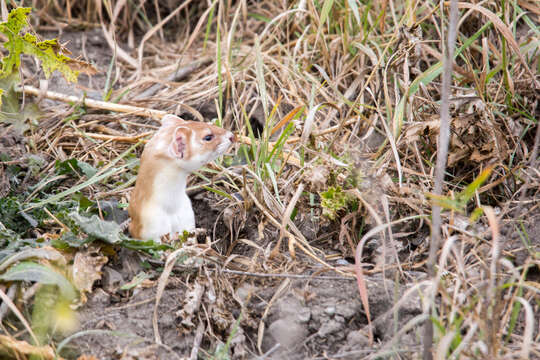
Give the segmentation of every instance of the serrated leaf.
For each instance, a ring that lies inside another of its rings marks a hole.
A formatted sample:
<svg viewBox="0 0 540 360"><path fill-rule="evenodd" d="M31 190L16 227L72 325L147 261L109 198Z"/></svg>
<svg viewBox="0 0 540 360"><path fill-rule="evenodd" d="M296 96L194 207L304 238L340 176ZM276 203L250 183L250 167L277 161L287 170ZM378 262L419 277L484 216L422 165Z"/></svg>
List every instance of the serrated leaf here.
<svg viewBox="0 0 540 360"><path fill-rule="evenodd" d="M17 50L23 53L32 55L39 59L46 78L49 78L54 71L57 70L64 76L67 81L75 83L79 74L79 71L74 69L70 66L70 58L61 52L62 48L56 39L48 40L39 42L34 35L27 33L20 39L22 40L17 39L14 41L20 41L21 49L17 48Z"/></svg>
<svg viewBox="0 0 540 360"><path fill-rule="evenodd" d="M22 262L12 267L5 273L0 276L0 280L7 281L30 281L53 285L57 285L62 296L67 299L73 299L76 297L76 293L75 289L65 277L59 273L46 266L31 262Z"/></svg>
<svg viewBox="0 0 540 360"><path fill-rule="evenodd" d="M70 52L60 44L57 39L38 41L37 37L29 33L22 35L20 33L27 24L27 16L31 12L31 8L25 8L22 7L13 9L10 13L6 22L0 23L0 32L6 35L9 40L3 44L9 52L8 56L3 58L0 70L0 76L7 76L17 71L20 65L20 54L34 55L41 62L41 66L47 78L56 70L62 73L66 80L72 82L76 82L80 71L90 74L97 73L96 69L90 64L77 59L72 59L67 56Z"/></svg>
<svg viewBox="0 0 540 360"><path fill-rule="evenodd" d="M335 187L331 186L325 191L320 193L321 201L321 206L323 210L323 215L327 216L332 220L336 218L337 212L346 207L350 200L350 199L346 193L339 185Z"/></svg>

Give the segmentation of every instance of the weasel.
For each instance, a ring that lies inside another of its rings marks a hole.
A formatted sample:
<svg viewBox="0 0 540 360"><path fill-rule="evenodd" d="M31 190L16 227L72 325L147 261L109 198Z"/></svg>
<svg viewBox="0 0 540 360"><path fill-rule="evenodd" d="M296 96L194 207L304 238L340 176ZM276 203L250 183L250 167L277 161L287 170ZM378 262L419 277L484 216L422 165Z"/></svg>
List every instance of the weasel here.
<svg viewBox="0 0 540 360"><path fill-rule="evenodd" d="M195 230L195 218L190 199L186 193L186 183L188 175L226 152L235 139L231 132L210 124L192 121L186 121L174 115L166 115L162 120L161 126L144 148L141 158L139 171L134 190L131 195L128 211L131 220L129 231L132 237L139 239L160 241L161 236L168 234L172 236Z"/></svg>

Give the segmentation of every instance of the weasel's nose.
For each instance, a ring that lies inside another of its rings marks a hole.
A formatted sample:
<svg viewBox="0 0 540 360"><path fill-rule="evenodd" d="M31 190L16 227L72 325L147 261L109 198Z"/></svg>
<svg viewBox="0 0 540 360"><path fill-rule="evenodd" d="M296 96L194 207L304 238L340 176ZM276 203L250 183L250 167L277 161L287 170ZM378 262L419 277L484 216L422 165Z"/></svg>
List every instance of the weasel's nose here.
<svg viewBox="0 0 540 360"><path fill-rule="evenodd" d="M235 135L231 133L231 136L230 134L229 139L231 142L232 143L236 142L236 137Z"/></svg>

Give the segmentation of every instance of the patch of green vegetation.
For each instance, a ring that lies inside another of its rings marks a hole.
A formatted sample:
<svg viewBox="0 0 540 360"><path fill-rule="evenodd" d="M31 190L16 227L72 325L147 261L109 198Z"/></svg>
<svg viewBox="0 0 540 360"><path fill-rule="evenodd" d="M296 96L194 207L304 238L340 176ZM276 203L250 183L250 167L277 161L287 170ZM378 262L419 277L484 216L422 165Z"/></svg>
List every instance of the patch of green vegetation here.
<svg viewBox="0 0 540 360"><path fill-rule="evenodd" d="M452 197L427 193L426 196L434 203L444 209L455 211L465 215L466 211L466 207L468 203L475 195L482 185L489 177L493 169L493 165L485 169L475 178L473 182L466 186L464 190L453 195ZM473 222L477 220L482 213L482 208L476 208L471 215L471 219Z"/></svg>
<svg viewBox="0 0 540 360"><path fill-rule="evenodd" d="M0 197L0 216L1 222L5 228L13 231L18 234L25 234L30 229L40 224L48 215L41 209L34 209L28 212L22 212L22 201L19 196L10 195L12 196Z"/></svg>
<svg viewBox="0 0 540 360"><path fill-rule="evenodd" d="M135 240L124 234L120 225L115 222L100 219L98 215L87 212L80 213L78 210L70 210L66 209L57 213L56 216L61 222L69 228L69 231L64 232L58 239L53 240L51 244L55 247L60 249L73 248L78 248L84 245L98 240L107 244L124 247L135 250L146 252L153 255L160 251L166 250L172 248L168 245L159 243L152 240L145 241Z"/></svg>
<svg viewBox="0 0 540 360"><path fill-rule="evenodd" d="M341 188L340 186L330 186L327 190L320 193L321 200L321 204L323 211L323 215L327 216L329 219L334 220L337 216L338 212L346 208L350 205L355 202L355 199Z"/></svg>

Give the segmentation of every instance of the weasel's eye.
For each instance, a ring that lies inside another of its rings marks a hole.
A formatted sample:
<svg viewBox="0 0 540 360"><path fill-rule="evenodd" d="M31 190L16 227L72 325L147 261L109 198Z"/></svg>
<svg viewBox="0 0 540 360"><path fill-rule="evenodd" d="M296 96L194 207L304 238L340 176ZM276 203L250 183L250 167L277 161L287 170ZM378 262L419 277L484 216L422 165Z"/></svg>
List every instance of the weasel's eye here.
<svg viewBox="0 0 540 360"><path fill-rule="evenodd" d="M214 137L214 135L210 134L208 135L206 135L203 139L203 140L209 142L207 141L211 141Z"/></svg>

